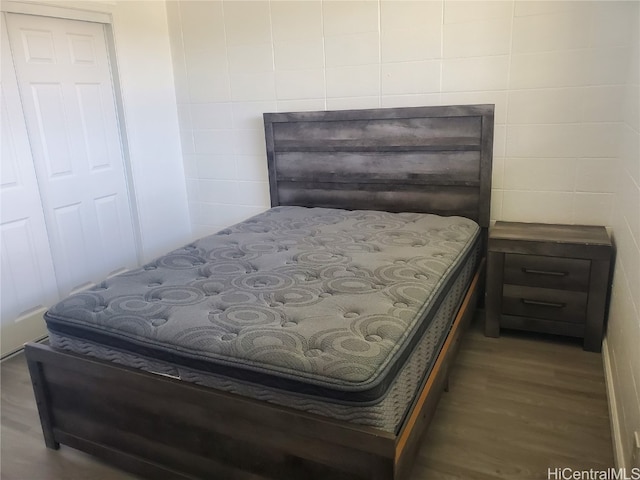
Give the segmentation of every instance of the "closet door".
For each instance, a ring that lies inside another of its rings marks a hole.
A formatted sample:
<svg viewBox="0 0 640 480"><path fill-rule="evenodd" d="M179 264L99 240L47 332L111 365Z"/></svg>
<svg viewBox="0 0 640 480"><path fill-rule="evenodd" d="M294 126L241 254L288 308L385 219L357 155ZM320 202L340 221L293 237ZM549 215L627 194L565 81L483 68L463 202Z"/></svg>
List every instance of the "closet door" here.
<svg viewBox="0 0 640 480"><path fill-rule="evenodd" d="M4 355L21 347L24 342L44 336L46 331L42 316L46 307L58 298L58 294L43 212L25 124L4 19L2 15L1 58L0 108L1 117L0 216L1 278L0 313L2 332L0 336L2 343L0 352Z"/></svg>
<svg viewBox="0 0 640 480"><path fill-rule="evenodd" d="M103 24L18 14L7 14L7 26L45 217L59 291L62 296L120 270L137 266L136 247L108 55Z"/></svg>

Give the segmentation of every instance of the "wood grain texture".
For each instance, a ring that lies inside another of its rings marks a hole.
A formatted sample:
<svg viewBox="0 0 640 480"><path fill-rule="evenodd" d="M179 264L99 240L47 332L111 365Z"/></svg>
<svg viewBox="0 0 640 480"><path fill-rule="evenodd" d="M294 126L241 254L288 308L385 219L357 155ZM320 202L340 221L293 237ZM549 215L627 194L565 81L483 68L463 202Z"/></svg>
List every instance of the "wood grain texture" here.
<svg viewBox="0 0 640 480"><path fill-rule="evenodd" d="M452 185L478 186L480 181L479 152L447 152L443 153L425 152L360 152L356 153L346 152L331 153L325 152L305 152L305 163L301 165L299 152L281 152L276 152L279 180L291 182L302 181L356 183L366 178L367 183L384 183L391 182L409 184L427 184L431 181L446 182ZM410 174L400 174L399 170L410 170Z"/></svg>
<svg viewBox="0 0 640 480"><path fill-rule="evenodd" d="M502 314L500 321L500 325L504 328L559 335L574 337L585 337L585 326L584 322L577 323L552 320L536 317L517 315Z"/></svg>
<svg viewBox="0 0 640 480"><path fill-rule="evenodd" d="M305 478L312 480L331 478L338 480L406 480L411 472L419 441L432 418L458 349L459 340L466 329L475 309L484 268L481 261L460 307L444 344L398 435L367 427L327 418L197 385L37 344L26 344L25 355L31 369L40 372L32 378L40 412L45 412L48 420L42 422L43 433L53 448L59 443L67 444L145 477L207 478L211 477L244 479L254 477L277 480Z"/></svg>
<svg viewBox="0 0 640 480"><path fill-rule="evenodd" d="M408 478L412 480L535 480L547 478L547 468L568 467L580 469L613 467L613 456L601 355L582 351L580 342L526 333L504 332L500 339L487 338L482 335L483 318L478 315L471 330L461 341L459 353L449 375L450 392L442 395L428 432L419 444L415 465ZM102 463L98 458L64 446L55 452L45 448L24 354L3 361L1 368L2 424L1 422L2 480L38 479L43 480L132 480L138 477ZM249 480L260 480L255 474Z"/></svg>
<svg viewBox="0 0 640 480"><path fill-rule="evenodd" d="M164 467L166 475L176 471L186 477L205 478L214 475L224 478L245 478L252 473L267 478L299 478L322 479L330 476L340 479L370 478L376 466L383 469L393 465L395 437L385 432L324 418L168 378L69 353L56 351L46 346L27 344L27 360L44 366L46 387L50 394L50 402L47 406L52 412L52 434L58 442L72 441L72 446L104 458L143 476L154 478Z"/></svg>
<svg viewBox="0 0 640 480"><path fill-rule="evenodd" d="M492 239L496 240L502 240L531 241L548 243L569 244L578 244L595 247L600 246L610 246L610 240L604 227L598 226L569 225L513 222L508 222L498 221L492 229Z"/></svg>
<svg viewBox="0 0 640 480"><path fill-rule="evenodd" d="M498 337L501 327L584 337L584 349L591 351L600 351L605 326L608 300L610 289L613 246L605 228L601 226L586 226L497 222L490 230L488 244L488 273L486 336Z"/></svg>
<svg viewBox="0 0 640 480"><path fill-rule="evenodd" d="M453 479L484 480L507 479L530 480L547 478L547 468L570 467L575 469L604 468L613 466L613 459L601 355L583 351L580 341L528 333L504 332L500 339L482 337L479 322L463 344L457 364L450 377L450 393L443 396L435 418L426 436L413 473L413 479Z"/></svg>
<svg viewBox="0 0 640 480"><path fill-rule="evenodd" d="M498 221L491 229L489 245L494 251L500 251L506 253L515 253L606 260L611 258L611 242L605 228L600 226L558 225L550 224L507 222ZM570 250L570 254L566 253Z"/></svg>
<svg viewBox="0 0 640 480"><path fill-rule="evenodd" d="M435 366L426 382L423 402L415 403L414 422L403 427L401 437L383 432L217 391L42 346L28 345L25 351L35 373L34 388L43 387L45 394L38 394L40 407L51 417L51 422L43 421L44 434L55 442L67 443L142 475L156 478L161 470L168 476L196 477L298 479L366 479L403 480L409 476L420 438L434 414L462 335L479 294L478 273ZM277 114L265 114L265 129L272 204L435 213L443 215L461 215L476 220L483 229L484 240L489 221L493 117L493 105L431 107ZM397 449L399 438L403 438L403 448Z"/></svg>
<svg viewBox="0 0 640 480"><path fill-rule="evenodd" d="M464 334L468 329L476 310L469 307L477 304L478 297L481 291L480 284L485 275L484 265L480 265L480 275L476 275L470 288L472 295L467 295L454 322L454 326L442 349L450 354L439 356L434 369L435 375L430 375L426 386L417 397L403 428L400 432L396 442L396 464L397 478L407 479L410 474L423 437L436 413L436 408L443 392L449 390L449 377Z"/></svg>
<svg viewBox="0 0 640 480"><path fill-rule="evenodd" d="M519 285L504 284L503 288L502 309L503 314L526 316L576 323L585 323L587 292L578 292L559 289L534 287Z"/></svg>
<svg viewBox="0 0 640 480"><path fill-rule="evenodd" d="M591 262L584 259L579 259L531 255L505 254L504 282L510 284L559 289L563 290L587 292L589 287L589 277Z"/></svg>
<svg viewBox="0 0 640 480"><path fill-rule="evenodd" d="M322 112L272 113L264 114L267 151L272 206L294 205L373 210L427 212L448 216L459 215L474 219L483 227L489 227L489 218L493 140L493 105L473 105L445 107L420 107Z"/></svg>
<svg viewBox="0 0 640 480"><path fill-rule="evenodd" d="M611 283L611 273L613 262L611 254L608 259L601 259L591 261L591 269L589 295L585 325L585 349L593 351L599 351L601 350L607 312L608 299L610 295Z"/></svg>
<svg viewBox="0 0 640 480"><path fill-rule="evenodd" d="M398 185L387 182L383 184L357 183L320 183L279 181L278 186L279 201L284 205L294 205L312 207L341 208L346 203L354 209L380 210L394 212L416 211L422 213L431 213L447 216L453 212L457 215L472 218L476 216L478 207L476 190L468 187L450 186L446 188L407 184Z"/></svg>
<svg viewBox="0 0 640 480"><path fill-rule="evenodd" d="M485 325L485 335L491 337L497 338L500 334L500 317L502 313L502 299L505 255L500 252L489 251L487 254L487 271L485 295L486 318Z"/></svg>

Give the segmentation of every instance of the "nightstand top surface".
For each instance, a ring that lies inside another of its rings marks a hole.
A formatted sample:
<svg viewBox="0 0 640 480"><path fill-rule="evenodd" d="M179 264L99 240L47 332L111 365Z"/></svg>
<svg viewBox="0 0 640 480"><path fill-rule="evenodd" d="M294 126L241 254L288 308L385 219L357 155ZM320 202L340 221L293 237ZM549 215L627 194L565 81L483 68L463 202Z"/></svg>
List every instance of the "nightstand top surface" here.
<svg viewBox="0 0 640 480"><path fill-rule="evenodd" d="M583 245L600 246L611 247L611 241L604 226L590 226L510 222L497 221L490 231L489 236L491 240L507 240L517 241Z"/></svg>

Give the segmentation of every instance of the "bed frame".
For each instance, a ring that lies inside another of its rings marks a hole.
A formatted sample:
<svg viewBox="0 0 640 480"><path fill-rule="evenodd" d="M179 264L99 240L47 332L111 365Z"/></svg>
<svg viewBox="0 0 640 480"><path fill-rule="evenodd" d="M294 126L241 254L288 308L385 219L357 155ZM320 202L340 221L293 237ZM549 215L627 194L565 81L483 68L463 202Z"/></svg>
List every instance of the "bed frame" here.
<svg viewBox="0 0 640 480"><path fill-rule="evenodd" d="M61 443L88 452L128 471L151 478L290 479L363 479L395 480L408 478L422 435L431 420L443 390L462 335L474 312L483 280L484 260L475 274L440 353L398 434L330 419L153 374L34 343L26 344L25 351L47 448L58 449ZM493 122L493 105L476 105L294 113L264 114L272 205L294 205L396 211L432 212L444 215L462 215L476 220L486 233L489 223Z"/></svg>

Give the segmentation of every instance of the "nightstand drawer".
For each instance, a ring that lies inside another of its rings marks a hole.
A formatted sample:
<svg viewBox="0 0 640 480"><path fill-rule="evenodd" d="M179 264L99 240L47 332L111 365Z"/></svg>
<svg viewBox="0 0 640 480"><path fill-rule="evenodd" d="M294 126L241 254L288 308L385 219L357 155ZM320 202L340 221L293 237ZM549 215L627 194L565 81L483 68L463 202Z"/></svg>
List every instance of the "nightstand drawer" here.
<svg viewBox="0 0 640 480"><path fill-rule="evenodd" d="M514 285L505 285L503 289L502 306L502 313L512 315L579 323L585 323L587 300L588 296L587 292L581 292Z"/></svg>
<svg viewBox="0 0 640 480"><path fill-rule="evenodd" d="M576 291L588 291L589 285L590 260L543 256L514 254L506 254L504 268L504 283L508 284Z"/></svg>
<svg viewBox="0 0 640 480"><path fill-rule="evenodd" d="M522 330L583 337L585 350L600 351L602 342L605 321L613 246L604 226L566 225L497 221L489 231L487 265L486 310L485 335L499 338L501 327Z"/></svg>

